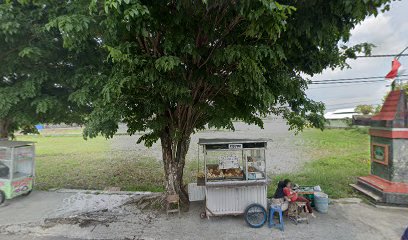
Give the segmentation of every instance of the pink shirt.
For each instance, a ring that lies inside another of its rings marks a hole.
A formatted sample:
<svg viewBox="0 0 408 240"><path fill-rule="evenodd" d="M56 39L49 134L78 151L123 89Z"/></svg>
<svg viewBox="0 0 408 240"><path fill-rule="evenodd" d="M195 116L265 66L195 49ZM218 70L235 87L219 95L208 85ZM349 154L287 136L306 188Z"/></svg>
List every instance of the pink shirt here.
<svg viewBox="0 0 408 240"><path fill-rule="evenodd" d="M286 186L283 190L285 196L287 196L294 195L289 199L292 201L296 201L298 197L297 193L291 190L291 189L287 187Z"/></svg>

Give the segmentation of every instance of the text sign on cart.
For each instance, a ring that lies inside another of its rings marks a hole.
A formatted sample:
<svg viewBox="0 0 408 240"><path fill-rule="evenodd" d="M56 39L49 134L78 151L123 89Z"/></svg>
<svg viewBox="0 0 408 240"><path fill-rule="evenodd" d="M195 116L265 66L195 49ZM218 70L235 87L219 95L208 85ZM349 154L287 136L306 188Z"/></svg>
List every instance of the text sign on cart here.
<svg viewBox="0 0 408 240"><path fill-rule="evenodd" d="M229 149L242 149L243 148L243 144L229 144Z"/></svg>
<svg viewBox="0 0 408 240"><path fill-rule="evenodd" d="M239 168L240 167L238 162L239 158L236 156L221 156L219 160L219 167L220 169L224 169Z"/></svg>

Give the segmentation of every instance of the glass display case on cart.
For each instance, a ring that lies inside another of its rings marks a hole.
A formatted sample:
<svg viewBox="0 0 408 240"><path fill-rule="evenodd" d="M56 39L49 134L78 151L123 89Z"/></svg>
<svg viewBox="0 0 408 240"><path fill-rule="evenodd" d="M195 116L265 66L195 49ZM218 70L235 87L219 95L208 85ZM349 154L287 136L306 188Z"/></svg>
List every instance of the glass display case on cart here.
<svg viewBox="0 0 408 240"><path fill-rule="evenodd" d="M263 139L199 139L199 151L202 156L199 156L199 170L202 174L204 178L205 204L205 212L201 215L208 217L212 216L233 215L238 215L243 214L247 211L249 206L256 205L257 209L262 209L261 217L266 217L267 201L267 187L268 181L266 167L266 154L267 140Z"/></svg>
<svg viewBox="0 0 408 240"><path fill-rule="evenodd" d="M10 199L22 195L28 195L32 190L34 182L34 170L35 148L33 142L19 141L0 141L0 204L4 202L6 199Z"/></svg>

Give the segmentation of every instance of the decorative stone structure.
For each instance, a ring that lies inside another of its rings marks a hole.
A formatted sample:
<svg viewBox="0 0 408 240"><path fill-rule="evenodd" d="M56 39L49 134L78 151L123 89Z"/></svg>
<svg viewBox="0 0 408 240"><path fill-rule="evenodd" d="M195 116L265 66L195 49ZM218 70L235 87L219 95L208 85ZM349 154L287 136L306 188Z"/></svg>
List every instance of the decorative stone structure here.
<svg viewBox="0 0 408 240"><path fill-rule="evenodd" d="M404 91L400 90L395 90L388 95L384 104L379 114L375 115L371 120L370 134L371 168L371 175L363 177L359 177L357 184L351 185L356 189L369 196L377 202L391 204L408 205L408 118L407 97Z"/></svg>

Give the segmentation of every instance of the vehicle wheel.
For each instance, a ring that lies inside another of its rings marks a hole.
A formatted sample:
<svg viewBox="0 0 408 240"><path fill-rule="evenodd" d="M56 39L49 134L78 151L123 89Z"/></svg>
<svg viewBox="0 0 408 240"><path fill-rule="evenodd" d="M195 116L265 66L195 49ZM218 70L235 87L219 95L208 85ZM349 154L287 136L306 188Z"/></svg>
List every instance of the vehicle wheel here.
<svg viewBox="0 0 408 240"><path fill-rule="evenodd" d="M246 222L250 227L255 228L259 228L263 226L267 220L267 213L265 209L262 205L258 204L250 204L246 209L244 213L244 218Z"/></svg>
<svg viewBox="0 0 408 240"><path fill-rule="evenodd" d="M31 195L29 194L33 191L31 190L23 194L22 195L22 196L26 196Z"/></svg>
<svg viewBox="0 0 408 240"><path fill-rule="evenodd" d="M5 193L2 191L0 191L0 205L3 204L6 198Z"/></svg>

